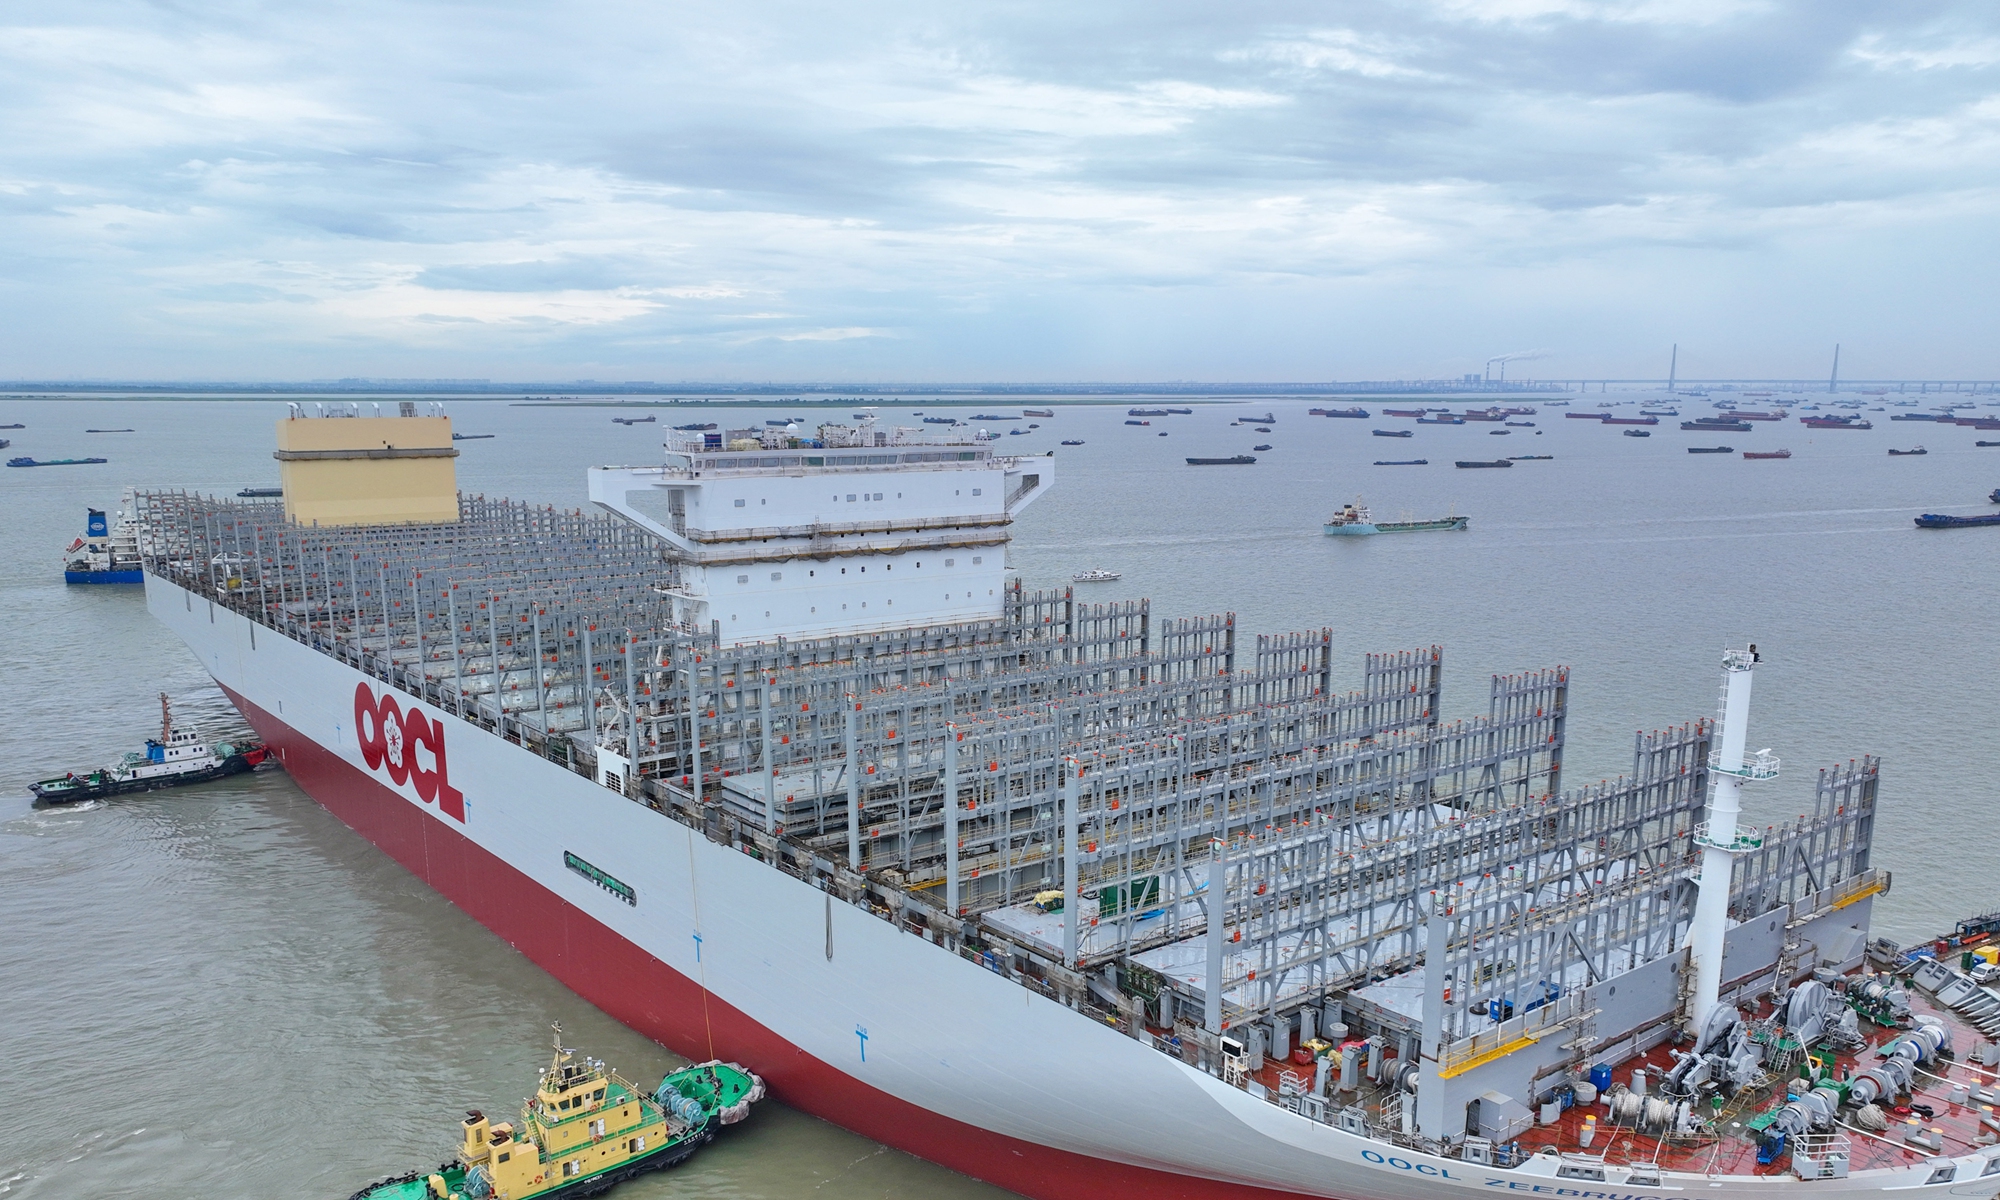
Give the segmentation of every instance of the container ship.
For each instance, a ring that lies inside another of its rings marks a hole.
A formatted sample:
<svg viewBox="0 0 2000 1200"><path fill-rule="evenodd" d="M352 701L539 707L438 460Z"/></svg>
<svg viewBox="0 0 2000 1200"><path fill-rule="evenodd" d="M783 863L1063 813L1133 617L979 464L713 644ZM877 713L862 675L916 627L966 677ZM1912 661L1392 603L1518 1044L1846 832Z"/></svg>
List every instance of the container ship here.
<svg viewBox="0 0 2000 1200"><path fill-rule="evenodd" d="M1994 1196L2000 1151L1981 1130L1999 1059L1974 1024L1996 1001L1957 960L1870 953L1870 908L1891 881L1871 856L1880 764L1865 756L1821 770L1796 820L1746 826L1739 795L1778 774L1776 756L1746 751L1755 648L1723 652L1720 712L1635 736L1628 775L1574 786L1565 777L1568 669L1491 677L1485 713L1444 719L1439 647L1366 655L1344 684L1335 627L1248 638L1231 615L1161 619L1141 599L1094 605L1008 580L1010 523L1054 484L1052 457L1004 457L971 432L826 425L810 436L769 428L668 439L657 461L590 471L587 512L459 494L448 418L409 406L400 417L295 416L278 424L282 502L149 490L138 497L149 609L191 648L308 795L607 1014L686 1055L744 1062L787 1104L918 1156L1035 1198L1305 1196L1389 1200L1524 1193L1595 1200L1743 1199L1790 1193Z"/></svg>

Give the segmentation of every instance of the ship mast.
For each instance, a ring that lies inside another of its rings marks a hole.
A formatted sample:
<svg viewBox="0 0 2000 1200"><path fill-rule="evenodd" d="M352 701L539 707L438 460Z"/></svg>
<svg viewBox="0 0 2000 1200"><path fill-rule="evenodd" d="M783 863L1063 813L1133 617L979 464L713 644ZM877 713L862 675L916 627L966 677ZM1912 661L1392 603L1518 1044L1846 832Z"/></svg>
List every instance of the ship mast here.
<svg viewBox="0 0 2000 1200"><path fill-rule="evenodd" d="M169 745L172 740L172 724L169 698L167 693L163 692L159 694L162 711L162 728L160 736L160 742L163 747Z"/></svg>
<svg viewBox="0 0 2000 1200"><path fill-rule="evenodd" d="M1728 923L1728 907L1735 855L1761 846L1761 839L1738 829L1741 787L1745 782L1775 778L1780 766L1768 749L1760 750L1751 762L1744 761L1753 667L1761 660L1753 643L1745 650L1727 650L1723 656L1720 746L1709 759L1712 790L1705 821L1695 827L1694 842L1703 849L1698 899L1687 939L1695 980L1690 1002L1689 1029L1700 1031L1719 1000L1722 960Z"/></svg>

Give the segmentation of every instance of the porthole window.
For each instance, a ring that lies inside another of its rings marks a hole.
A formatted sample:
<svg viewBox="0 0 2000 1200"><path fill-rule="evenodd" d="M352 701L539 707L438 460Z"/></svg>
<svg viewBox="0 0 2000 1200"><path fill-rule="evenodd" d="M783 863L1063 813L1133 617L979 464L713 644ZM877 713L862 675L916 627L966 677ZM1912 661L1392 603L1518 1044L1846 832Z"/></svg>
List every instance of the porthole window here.
<svg viewBox="0 0 2000 1200"><path fill-rule="evenodd" d="M739 574L736 580L738 584L749 584L749 574Z"/></svg>
<svg viewBox="0 0 2000 1200"><path fill-rule="evenodd" d="M979 496L983 494L983 489L979 488L974 488L971 493L975 496Z"/></svg>
<svg viewBox="0 0 2000 1200"><path fill-rule="evenodd" d="M944 564L947 568L955 566L955 558L948 558L944 560Z"/></svg>
<svg viewBox="0 0 2000 1200"><path fill-rule="evenodd" d="M780 581L782 578L782 572L775 571L770 573L770 579L773 581Z"/></svg>
<svg viewBox="0 0 2000 1200"><path fill-rule="evenodd" d="M857 498L856 494L847 494L846 499L847 502L854 502Z"/></svg>
<svg viewBox="0 0 2000 1200"><path fill-rule="evenodd" d="M983 556L974 556L972 559L972 565L981 565L983 561Z"/></svg>
<svg viewBox="0 0 2000 1200"><path fill-rule="evenodd" d="M734 501L734 507L745 507L747 502L743 499L739 498Z"/></svg>

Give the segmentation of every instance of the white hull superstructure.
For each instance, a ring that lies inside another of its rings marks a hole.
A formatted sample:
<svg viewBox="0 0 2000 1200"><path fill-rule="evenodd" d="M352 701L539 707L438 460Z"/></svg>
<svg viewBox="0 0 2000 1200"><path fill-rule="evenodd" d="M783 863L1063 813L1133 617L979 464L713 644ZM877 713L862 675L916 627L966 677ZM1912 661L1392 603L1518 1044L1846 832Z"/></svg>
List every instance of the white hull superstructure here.
<svg viewBox="0 0 2000 1200"><path fill-rule="evenodd" d="M148 597L314 798L593 1003L680 1052L744 1061L788 1103L927 1158L1033 1196L1281 1194L1395 1200L1493 1188L1575 1197L1767 1196L1774 1185L1839 1195L1909 1188L1988 1198L1998 1164L1955 1125L1936 1150L1798 1120L1791 1160L1745 1166L1756 1140L1695 1124L1782 1109L1785 1065L1689 1056L1657 1118L1622 1085L1585 1096L1595 1066L1663 1070L1690 1014L1696 835L1705 825L1714 727L1706 720L1638 739L1630 778L1566 791L1559 780L1567 672L1496 678L1485 718L1441 722L1437 650L1369 657L1360 692L1332 688L1329 630L1239 644L1231 618L1155 623L1143 602L1094 606L1005 584L975 617L943 559L1004 554L1006 513L1049 478L1034 460L902 460L899 455L987 451L884 439L880 463L827 464L851 430L806 445L707 447L655 468L598 472L592 494L616 519L464 500L456 525L326 531L287 522L272 507L149 495ZM1870 899L1887 881L1869 862L1875 763L1823 774L1816 814L1731 854L1713 995L1744 1005L1733 1050L1778 1028L1763 996L1862 964ZM830 518L847 493L940 497L998 480L999 508ZM862 623L861 600L919 613L915 626ZM1579 1145L1584 1110L1603 1111L1603 1136ZM254 571L216 578L223 556Z"/></svg>

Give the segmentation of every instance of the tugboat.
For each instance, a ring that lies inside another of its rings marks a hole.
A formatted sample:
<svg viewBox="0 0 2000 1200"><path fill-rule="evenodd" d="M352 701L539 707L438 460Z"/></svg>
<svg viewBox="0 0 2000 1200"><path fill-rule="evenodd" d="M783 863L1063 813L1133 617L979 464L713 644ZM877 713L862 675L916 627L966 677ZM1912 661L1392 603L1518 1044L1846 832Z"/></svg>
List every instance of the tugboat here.
<svg viewBox="0 0 2000 1200"><path fill-rule="evenodd" d="M68 804L117 794L186 785L251 771L265 760L269 751L260 744L207 743L195 729L175 729L167 694L161 693L162 725L159 740L148 739L146 751L128 753L120 763L82 774L73 772L32 784L29 789L37 800L49 804Z"/></svg>
<svg viewBox="0 0 2000 1200"><path fill-rule="evenodd" d="M128 490L115 527L109 524L103 510L87 509L86 534L73 540L64 553L64 578L66 584L142 584L143 574L137 536L137 523L132 515L134 502Z"/></svg>
<svg viewBox="0 0 2000 1200"><path fill-rule="evenodd" d="M636 1176L679 1164L713 1138L721 1126L739 1122L765 1093L763 1080L736 1064L712 1061L670 1072L651 1095L645 1093L595 1060L572 1061L575 1051L562 1047L560 1026L556 1026L553 1064L542 1072L535 1095L525 1102L518 1127L512 1122L492 1123L480 1110L470 1110L461 1123L458 1157L430 1171L420 1169L376 1182L351 1195L352 1200L560 1200L595 1195Z"/></svg>
<svg viewBox="0 0 2000 1200"><path fill-rule="evenodd" d="M1347 536L1370 535L1379 533L1464 530L1469 527L1469 517L1453 515L1445 518L1428 520L1374 521L1370 510L1358 500L1346 505L1323 524L1324 533L1331 536Z"/></svg>

